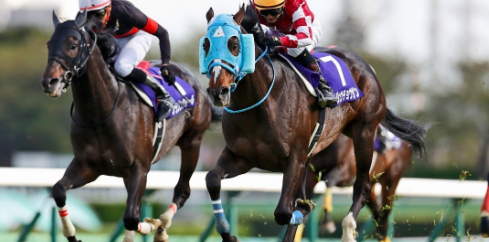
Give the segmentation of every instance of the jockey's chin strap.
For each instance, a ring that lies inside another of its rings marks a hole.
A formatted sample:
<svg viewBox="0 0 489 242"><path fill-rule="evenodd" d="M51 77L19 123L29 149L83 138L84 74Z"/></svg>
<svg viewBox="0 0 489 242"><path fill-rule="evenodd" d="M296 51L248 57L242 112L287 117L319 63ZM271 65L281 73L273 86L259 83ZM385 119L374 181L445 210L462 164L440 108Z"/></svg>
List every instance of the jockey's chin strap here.
<svg viewBox="0 0 489 242"><path fill-rule="evenodd" d="M266 100L270 93L274 85L274 84L276 77L275 69L272 61L269 55L267 55L268 51L268 47L266 47L265 51L255 60L255 64L262 58L263 58L266 54L268 58L272 67L273 75L272 83L271 84L266 94L261 100L254 104L249 107L235 111L230 109L224 106L224 110L228 112L228 113L235 114L244 112L252 109L258 106L264 102ZM246 74L242 75L241 74L243 73L238 73L235 77L235 82L231 84L231 92L232 92L236 89L239 82L243 79ZM229 70L225 65L220 65L222 66Z"/></svg>
<svg viewBox="0 0 489 242"><path fill-rule="evenodd" d="M63 51L59 51L50 53L48 60L53 60L59 63L66 71L61 82L65 84L62 89L64 93L71 83L72 79L75 75L78 77L85 73L86 69L86 65L92 53L96 46L97 39L97 35L91 30L85 30L84 26L80 27L80 28L72 26L60 26L57 28L68 28L73 29L79 33L82 38L80 38L79 50L77 56L73 57L66 55ZM88 42L88 35L92 36L92 46ZM68 62L69 66L64 63Z"/></svg>

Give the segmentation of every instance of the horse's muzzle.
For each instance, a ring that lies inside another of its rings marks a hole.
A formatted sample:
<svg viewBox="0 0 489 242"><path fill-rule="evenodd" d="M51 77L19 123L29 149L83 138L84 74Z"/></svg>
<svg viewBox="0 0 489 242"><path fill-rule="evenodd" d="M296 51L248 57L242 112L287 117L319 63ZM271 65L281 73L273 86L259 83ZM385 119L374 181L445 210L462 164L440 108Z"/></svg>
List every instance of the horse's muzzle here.
<svg viewBox="0 0 489 242"><path fill-rule="evenodd" d="M49 95L50 97L55 98L59 97L61 94L62 86L61 79L59 78L53 78L49 77L47 78L42 78L41 81L41 85L43 89L43 92Z"/></svg>
<svg viewBox="0 0 489 242"><path fill-rule="evenodd" d="M219 106L220 107L229 105L230 99L230 88L228 87L221 87L216 90L214 90L209 87L207 90L208 93L215 106Z"/></svg>

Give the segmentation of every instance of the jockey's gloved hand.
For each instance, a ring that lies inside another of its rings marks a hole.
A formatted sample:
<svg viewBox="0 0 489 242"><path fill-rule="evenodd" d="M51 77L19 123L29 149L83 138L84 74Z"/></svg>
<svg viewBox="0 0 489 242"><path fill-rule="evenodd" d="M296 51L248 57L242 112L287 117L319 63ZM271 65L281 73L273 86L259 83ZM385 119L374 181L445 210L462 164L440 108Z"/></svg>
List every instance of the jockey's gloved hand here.
<svg viewBox="0 0 489 242"><path fill-rule="evenodd" d="M281 44L281 39L278 37L273 37L269 38L265 38L263 41L263 45L270 47L280 46L282 43Z"/></svg>
<svg viewBox="0 0 489 242"><path fill-rule="evenodd" d="M160 71L162 76L166 82L170 85L174 85L175 81L175 76L173 72L171 70L168 65L164 65L160 67Z"/></svg>

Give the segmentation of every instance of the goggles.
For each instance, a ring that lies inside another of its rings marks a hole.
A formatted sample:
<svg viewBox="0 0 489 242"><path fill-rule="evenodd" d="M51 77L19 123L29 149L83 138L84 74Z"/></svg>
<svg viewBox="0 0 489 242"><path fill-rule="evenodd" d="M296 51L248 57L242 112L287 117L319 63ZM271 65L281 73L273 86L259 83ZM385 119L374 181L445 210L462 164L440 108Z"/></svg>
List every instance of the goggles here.
<svg viewBox="0 0 489 242"><path fill-rule="evenodd" d="M107 14L107 9L105 8L103 9L102 9L90 11L87 13L88 15L89 20L91 16L94 16L96 18L101 18Z"/></svg>
<svg viewBox="0 0 489 242"><path fill-rule="evenodd" d="M269 15L273 16L274 17L275 17L281 14L283 10L283 8L279 8L275 9L261 10L259 12L261 16L266 17Z"/></svg>

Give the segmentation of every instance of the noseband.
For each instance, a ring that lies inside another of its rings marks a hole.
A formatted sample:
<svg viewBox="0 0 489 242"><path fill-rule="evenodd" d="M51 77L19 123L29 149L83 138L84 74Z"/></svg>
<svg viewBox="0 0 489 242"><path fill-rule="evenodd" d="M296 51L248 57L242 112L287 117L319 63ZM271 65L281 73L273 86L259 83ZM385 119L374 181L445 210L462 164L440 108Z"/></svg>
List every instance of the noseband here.
<svg viewBox="0 0 489 242"><path fill-rule="evenodd" d="M86 64L92 53L95 48L97 40L97 35L93 31L89 30L87 31L84 26L79 27L73 26L68 26L60 24L55 29L59 31L68 32L63 35L58 34L57 36L70 36L69 33L74 33L80 37L79 51L75 57L69 56L62 51L60 47L55 50L50 49L49 54L48 61L54 60L61 65L66 71L61 81L61 82L64 83L63 90L64 93L71 83L72 79L75 75L78 77L85 73L86 69ZM63 39L58 38L53 44L61 46ZM88 42L89 34L92 38L92 46ZM64 64L68 62L68 65Z"/></svg>
<svg viewBox="0 0 489 242"><path fill-rule="evenodd" d="M72 36L80 40L79 50L76 56L74 57L69 56L59 47L54 50L50 48L48 60L52 60L58 62L66 71L62 78L61 82L64 83L63 90L64 93L71 83L72 79L75 76L79 77L85 73L87 68L87 63L90 58L92 53L97 45L97 35L93 31L85 29L84 25L78 27L78 26L58 24L56 27L52 40L52 44L56 46L61 46L65 37ZM70 112L70 115L75 125L85 128L92 128L100 125L106 122L112 117L117 106L120 95L120 85L118 81L118 92L111 111L107 116L97 123L89 125L82 124L76 121L73 116L74 102L72 104ZM90 35L92 39L92 45L88 44ZM57 33L56 31L62 31ZM53 40L54 36L56 39Z"/></svg>

